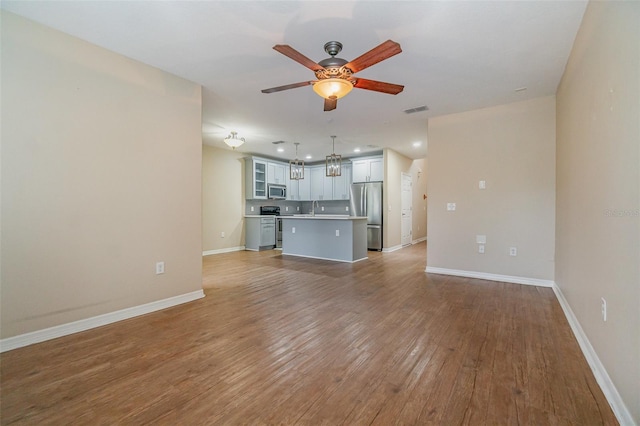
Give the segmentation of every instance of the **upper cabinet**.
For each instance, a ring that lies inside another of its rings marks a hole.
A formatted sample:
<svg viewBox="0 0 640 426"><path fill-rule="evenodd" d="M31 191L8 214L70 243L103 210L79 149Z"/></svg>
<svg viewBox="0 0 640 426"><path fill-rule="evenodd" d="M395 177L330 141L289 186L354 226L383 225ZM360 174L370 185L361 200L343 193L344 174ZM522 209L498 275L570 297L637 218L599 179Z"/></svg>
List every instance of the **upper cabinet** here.
<svg viewBox="0 0 640 426"><path fill-rule="evenodd" d="M352 168L351 164L343 163L342 166L341 176L339 176L332 178L326 178L328 179L332 179L333 183L333 200L350 200L350 189L352 181Z"/></svg>
<svg viewBox="0 0 640 426"><path fill-rule="evenodd" d="M310 200L347 200L350 198L351 174L351 164L347 163L342 163L342 167L341 176L331 177L327 177L325 165L322 165L309 167L310 183Z"/></svg>
<svg viewBox="0 0 640 426"><path fill-rule="evenodd" d="M245 159L245 190L247 199L267 199L267 161L249 157Z"/></svg>
<svg viewBox="0 0 640 426"><path fill-rule="evenodd" d="M353 183L362 182L375 182L384 180L384 165L382 157L373 157L364 159L352 160L353 170Z"/></svg>
<svg viewBox="0 0 640 426"><path fill-rule="evenodd" d="M323 200L348 200L350 196L350 188L352 181L352 163L343 161L341 176L327 178L324 164L305 167L305 178L301 180L290 180L288 165L256 157L245 157L245 190L247 199L268 199L268 184L287 185L287 200L296 201Z"/></svg>
<svg viewBox="0 0 640 426"><path fill-rule="evenodd" d="M268 162L267 165L267 184L277 184L284 185L287 183L285 178L287 170L286 166L280 163Z"/></svg>

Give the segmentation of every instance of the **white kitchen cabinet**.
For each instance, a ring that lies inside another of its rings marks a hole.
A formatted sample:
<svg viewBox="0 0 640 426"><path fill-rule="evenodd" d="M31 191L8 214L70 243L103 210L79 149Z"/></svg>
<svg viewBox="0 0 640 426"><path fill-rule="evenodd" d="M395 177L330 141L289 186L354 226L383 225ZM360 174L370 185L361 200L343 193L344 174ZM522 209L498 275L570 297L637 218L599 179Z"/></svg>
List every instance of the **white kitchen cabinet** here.
<svg viewBox="0 0 640 426"><path fill-rule="evenodd" d="M299 191L299 181L297 180L291 180L287 174L286 182L287 190L287 195L286 199L295 201L300 200Z"/></svg>
<svg viewBox="0 0 640 426"><path fill-rule="evenodd" d="M352 161L353 169L353 183L362 182L375 182L384 180L384 165L382 157L374 157L372 158L360 159Z"/></svg>
<svg viewBox="0 0 640 426"><path fill-rule="evenodd" d="M350 188L352 181L352 169L351 164L343 163L342 166L341 176L331 177L326 177L326 172L325 165L322 165L309 167L310 185L310 198L305 198L301 196L302 200L308 199L313 200L348 200L350 196Z"/></svg>
<svg viewBox="0 0 640 426"><path fill-rule="evenodd" d="M273 248L276 244L275 227L275 216L252 216L248 217L245 217L245 250L257 251L263 249Z"/></svg>
<svg viewBox="0 0 640 426"><path fill-rule="evenodd" d="M309 167L310 183L310 200L324 200L324 186L325 170L324 166L315 166Z"/></svg>
<svg viewBox="0 0 640 426"><path fill-rule="evenodd" d="M298 183L298 193L299 197L298 200L311 200L311 186L310 175L308 174L308 170L305 170L305 179L299 180Z"/></svg>
<svg viewBox="0 0 640 426"><path fill-rule="evenodd" d="M276 184L285 185L286 183L285 177L287 169L285 165L280 163L268 162L267 165L267 184Z"/></svg>
<svg viewBox="0 0 640 426"><path fill-rule="evenodd" d="M253 157L245 158L245 191L247 199L267 199L267 162Z"/></svg>
<svg viewBox="0 0 640 426"><path fill-rule="evenodd" d="M352 166L343 162L341 176L333 178L327 178L329 179L333 179L333 200L346 200L350 199L350 189L352 181Z"/></svg>

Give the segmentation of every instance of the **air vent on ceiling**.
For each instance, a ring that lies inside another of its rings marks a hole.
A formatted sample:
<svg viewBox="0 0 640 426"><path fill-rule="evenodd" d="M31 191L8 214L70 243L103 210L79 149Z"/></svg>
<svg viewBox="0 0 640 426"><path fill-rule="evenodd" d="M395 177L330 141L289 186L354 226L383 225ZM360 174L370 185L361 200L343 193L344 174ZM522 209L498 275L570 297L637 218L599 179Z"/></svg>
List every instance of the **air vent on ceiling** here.
<svg viewBox="0 0 640 426"><path fill-rule="evenodd" d="M421 106L404 110L404 113L409 114L411 114L428 110L428 108L426 105L422 105L424 106Z"/></svg>
<svg viewBox="0 0 640 426"><path fill-rule="evenodd" d="M286 142L281 140L279 141L273 141L272 144L276 145L285 143Z"/></svg>

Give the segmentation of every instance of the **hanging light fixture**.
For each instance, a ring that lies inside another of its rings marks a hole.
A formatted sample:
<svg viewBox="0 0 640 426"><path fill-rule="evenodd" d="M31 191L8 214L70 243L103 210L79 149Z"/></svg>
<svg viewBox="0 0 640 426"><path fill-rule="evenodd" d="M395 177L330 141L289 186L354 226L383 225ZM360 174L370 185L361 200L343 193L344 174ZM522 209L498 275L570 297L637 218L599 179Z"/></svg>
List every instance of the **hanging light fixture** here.
<svg viewBox="0 0 640 426"><path fill-rule="evenodd" d="M349 93L353 88L353 83L347 80L339 78L327 78L319 81L313 84L313 90L320 96L326 99L339 99Z"/></svg>
<svg viewBox="0 0 640 426"><path fill-rule="evenodd" d="M299 160L297 157L298 151L298 147L299 143L294 141L295 149L295 160L289 160L290 172L290 180L300 180L304 179L304 160Z"/></svg>
<svg viewBox="0 0 640 426"><path fill-rule="evenodd" d="M332 154L327 156L326 157L326 177L334 177L341 176L341 155L335 155L335 140L336 136L331 136L332 140Z"/></svg>
<svg viewBox="0 0 640 426"><path fill-rule="evenodd" d="M225 143L233 149L240 146L244 143L245 143L245 139L243 138L238 138L237 136L237 132L232 131L229 136L227 136L224 140Z"/></svg>

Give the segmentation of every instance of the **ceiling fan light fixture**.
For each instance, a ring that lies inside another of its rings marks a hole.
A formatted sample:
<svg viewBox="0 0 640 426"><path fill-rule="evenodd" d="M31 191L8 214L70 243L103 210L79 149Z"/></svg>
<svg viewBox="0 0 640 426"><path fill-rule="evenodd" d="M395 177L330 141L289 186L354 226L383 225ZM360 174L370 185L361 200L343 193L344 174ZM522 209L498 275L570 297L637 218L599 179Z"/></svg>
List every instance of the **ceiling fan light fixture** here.
<svg viewBox="0 0 640 426"><path fill-rule="evenodd" d="M323 79L318 81L313 84L313 90L320 96L326 99L340 99L349 93L353 88L353 84L348 80L337 78L329 78L327 79Z"/></svg>
<svg viewBox="0 0 640 426"><path fill-rule="evenodd" d="M224 140L224 141L227 145L233 149L234 149L240 146L245 143L245 139L243 138L238 138L237 136L237 132L232 131Z"/></svg>

